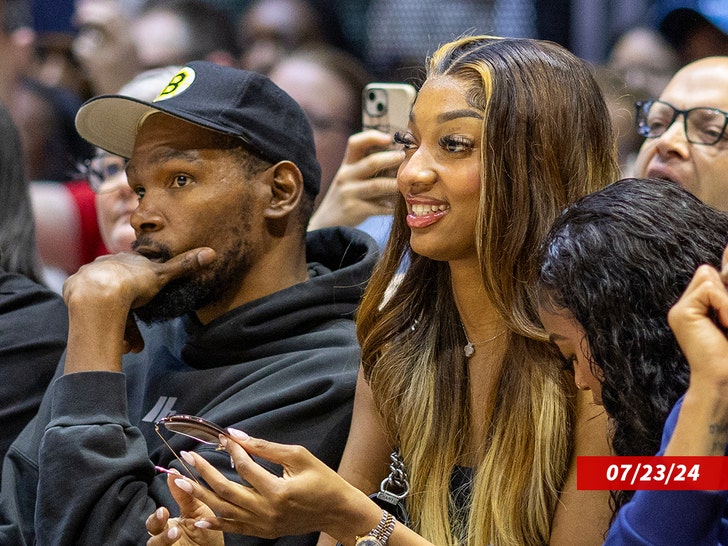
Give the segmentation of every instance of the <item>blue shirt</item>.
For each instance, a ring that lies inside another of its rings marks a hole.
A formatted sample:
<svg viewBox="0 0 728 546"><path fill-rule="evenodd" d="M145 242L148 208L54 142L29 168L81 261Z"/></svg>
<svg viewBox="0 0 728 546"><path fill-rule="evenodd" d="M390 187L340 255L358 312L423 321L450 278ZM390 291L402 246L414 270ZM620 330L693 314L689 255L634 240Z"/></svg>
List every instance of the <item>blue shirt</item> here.
<svg viewBox="0 0 728 546"><path fill-rule="evenodd" d="M726 516L728 491L674 491L638 490L630 501L621 508L607 535L605 546L638 546L652 545L699 546L728 545L728 520ZM675 428L683 400L680 398L666 420L659 455L663 455Z"/></svg>

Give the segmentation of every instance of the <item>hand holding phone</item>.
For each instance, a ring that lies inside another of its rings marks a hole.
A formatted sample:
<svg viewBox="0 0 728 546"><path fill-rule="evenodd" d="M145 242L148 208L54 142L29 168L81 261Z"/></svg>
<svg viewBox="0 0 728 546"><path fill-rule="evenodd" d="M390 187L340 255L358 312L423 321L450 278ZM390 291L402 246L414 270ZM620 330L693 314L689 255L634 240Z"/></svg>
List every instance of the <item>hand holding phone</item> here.
<svg viewBox="0 0 728 546"><path fill-rule="evenodd" d="M403 158L403 151L391 149L393 142L388 134L370 130L350 135L344 159L331 184L309 222L309 230L333 226L356 226L371 216L391 214L397 193L396 171Z"/></svg>
<svg viewBox="0 0 728 546"><path fill-rule="evenodd" d="M416 95L416 90L412 85L399 83L370 83L363 89L362 106L362 132L350 136L345 157L331 184L309 223L309 230L338 225L356 226L371 216L390 215L397 196L396 172L404 154L394 145L393 138L395 132L407 130L411 107Z"/></svg>

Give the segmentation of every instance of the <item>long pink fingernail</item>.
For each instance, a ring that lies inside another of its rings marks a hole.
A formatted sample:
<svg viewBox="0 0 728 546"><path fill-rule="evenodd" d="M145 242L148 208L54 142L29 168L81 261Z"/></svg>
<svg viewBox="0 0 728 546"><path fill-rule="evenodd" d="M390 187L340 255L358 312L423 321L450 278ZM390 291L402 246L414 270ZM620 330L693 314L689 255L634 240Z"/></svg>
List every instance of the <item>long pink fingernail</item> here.
<svg viewBox="0 0 728 546"><path fill-rule="evenodd" d="M179 535L179 528L175 526L170 529L167 533L167 537L171 539L176 539Z"/></svg>
<svg viewBox="0 0 728 546"><path fill-rule="evenodd" d="M194 467L196 463L194 458L189 452L185 451L180 451L180 454L185 461L191 466Z"/></svg>
<svg viewBox="0 0 728 546"><path fill-rule="evenodd" d="M250 439L249 435L242 431L237 429L232 428L228 428L227 430L230 435L231 436L236 439L244 441Z"/></svg>
<svg viewBox="0 0 728 546"><path fill-rule="evenodd" d="M191 494L192 492L193 494L194 489L191 483L190 483L186 480L182 478L179 478L174 480L176 485L181 489L186 492Z"/></svg>
<svg viewBox="0 0 728 546"><path fill-rule="evenodd" d="M203 529L207 529L211 528L211 523L207 521L203 520L194 523L195 527Z"/></svg>
<svg viewBox="0 0 728 546"><path fill-rule="evenodd" d="M162 507L159 507L155 512L156 519L163 520L164 516L164 511Z"/></svg>

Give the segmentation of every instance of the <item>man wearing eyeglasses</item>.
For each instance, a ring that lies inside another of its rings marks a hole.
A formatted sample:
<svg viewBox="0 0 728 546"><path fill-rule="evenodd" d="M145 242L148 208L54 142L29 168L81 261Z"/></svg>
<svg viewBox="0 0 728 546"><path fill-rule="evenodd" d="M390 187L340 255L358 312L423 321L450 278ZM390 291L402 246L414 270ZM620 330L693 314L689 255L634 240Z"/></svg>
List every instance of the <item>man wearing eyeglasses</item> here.
<svg viewBox="0 0 728 546"><path fill-rule="evenodd" d="M166 481L171 468L184 474L184 452L198 451L231 479L238 479L226 453L215 450L215 434L200 437L200 427L209 421L222 428L235 427L278 442L301 443L335 469L343 450L349 427L360 354L352 318L377 258L376 242L365 234L348 228L306 230L321 177L311 129L300 106L265 76L196 60L180 70L152 103L121 95L93 97L80 109L75 123L80 134L92 144L129 160L106 165L105 184L119 183L113 175L123 168L138 202L130 220L136 234L133 251L104 256L84 266L63 285L69 320L68 349L36 417L13 443L4 462L0 506L0 545L48 544L93 545L143 544L148 538L144 520L160 506L176 507ZM278 538L274 545L315 545L316 535ZM252 537L235 536L227 544L261 545L273 542Z"/></svg>
<svg viewBox="0 0 728 546"><path fill-rule="evenodd" d="M646 138L635 161L635 176L668 179L677 182L706 203L721 210L728 211L728 135L725 130L728 120L728 57L719 56L701 59L685 66L673 76L658 100L639 102L637 106L637 131Z"/></svg>

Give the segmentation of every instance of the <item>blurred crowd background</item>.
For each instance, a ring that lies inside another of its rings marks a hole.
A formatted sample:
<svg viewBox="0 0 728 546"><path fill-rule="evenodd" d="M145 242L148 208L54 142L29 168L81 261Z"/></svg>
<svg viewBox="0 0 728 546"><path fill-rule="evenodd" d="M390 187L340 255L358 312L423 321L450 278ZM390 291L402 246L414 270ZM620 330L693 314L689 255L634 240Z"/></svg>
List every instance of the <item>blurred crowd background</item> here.
<svg viewBox="0 0 728 546"><path fill-rule="evenodd" d="M630 176L630 166L641 140L633 129L634 101L657 96L675 71L692 60L709 55L728 55L728 0L717 0L357 0L0 0L0 100L6 105L19 130L34 209L39 252L48 271L58 271L58 282L94 257L107 252L97 230L94 193L88 188L86 167L95 153L75 132L73 119L80 104L93 95L116 92L145 70L181 65L195 58L265 72L302 104L314 127L324 169L324 188L340 163L348 136L360 130L360 91L367 81L418 81L426 55L443 42L468 32L555 40L592 64L609 102L618 135L623 176ZM329 162L323 156L323 150L331 151Z"/></svg>

